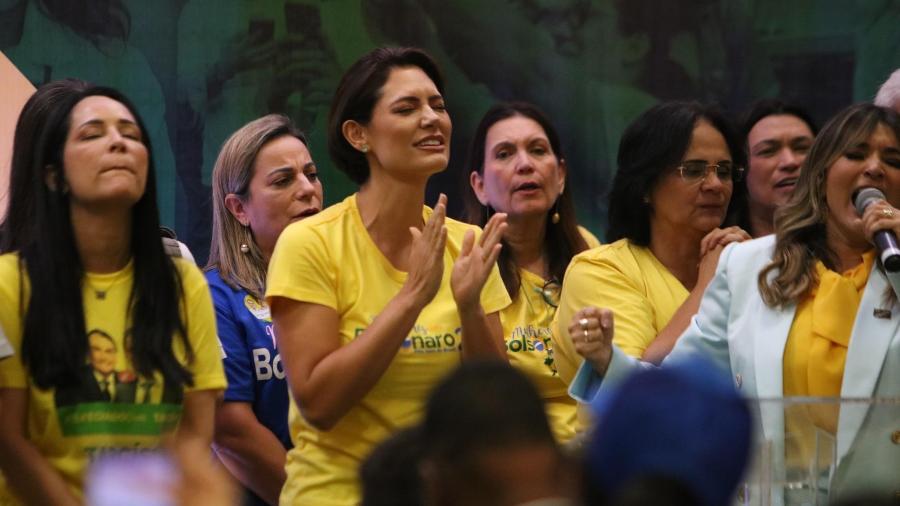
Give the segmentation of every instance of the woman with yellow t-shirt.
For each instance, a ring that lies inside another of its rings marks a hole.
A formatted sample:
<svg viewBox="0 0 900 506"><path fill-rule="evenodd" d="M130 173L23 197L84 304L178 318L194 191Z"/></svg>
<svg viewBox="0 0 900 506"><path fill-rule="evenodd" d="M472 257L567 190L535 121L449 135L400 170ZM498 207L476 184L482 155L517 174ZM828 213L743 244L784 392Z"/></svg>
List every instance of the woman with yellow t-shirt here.
<svg viewBox="0 0 900 506"><path fill-rule="evenodd" d="M0 256L0 328L11 343L16 355L0 362L0 464L5 482L0 484L0 503L75 504L81 502L85 471L90 461L103 455L158 447L165 433L210 444L216 396L225 385L209 292L202 274L191 262L168 257L159 238L157 197L150 145L144 126L133 105L116 90L87 86L54 99L53 111L44 115L41 104L33 103L23 111L16 128L36 133L14 147L10 199L14 206L24 194L34 199L35 221L30 234L23 235L15 251Z"/></svg>
<svg viewBox="0 0 900 506"><path fill-rule="evenodd" d="M727 120L716 109L693 102L667 102L648 109L625 130L619 147L617 171L610 194L607 236L611 243L575 256L566 274L560 301L557 355L559 372L568 383L580 361L572 346L572 336L567 328L573 314L587 306L609 307L620 323L616 344L628 355L654 362L660 361L689 322L712 275L723 247L730 242L749 239L749 235L738 227L720 228L729 208L734 180L740 177L743 164L743 149Z"/></svg>
<svg viewBox="0 0 900 506"><path fill-rule="evenodd" d="M278 240L269 267L266 293L294 405L288 418L294 447L287 455L287 480L279 501L283 504L352 505L358 503L357 467L370 450L393 431L418 422L428 391L463 358L486 357L506 359L498 311L510 303L495 264L506 217L497 213L478 238L479 228L445 218L447 197L441 196L434 210L424 206L425 186L430 176L447 168L451 125L442 94L443 81L435 62L421 50L410 48L379 48L363 56L346 71L335 94L329 119L329 151L336 165L361 186L359 192L314 216L288 226Z"/></svg>
<svg viewBox="0 0 900 506"><path fill-rule="evenodd" d="M892 110L864 103L845 109L827 123L813 144L791 200L776 214L775 234L725 249L697 314L663 365L697 353L707 355L732 374L736 387L748 396L764 398L799 397L899 398L900 394L900 330L898 316L899 273L888 272L873 247L875 232L886 229L900 236L900 115ZM811 410L810 419L821 430L836 436L836 469L832 476L829 501L857 493L873 493L895 498L900 462L900 446L896 437L900 422L889 405L870 411L864 403L840 406L840 413ZM577 313L570 328L577 352L586 358L570 391L581 400L589 401L597 390L616 383L635 364L613 342L618 329L618 315L606 309L589 308ZM778 445L793 421L780 411L760 406L763 436ZM859 211L853 203L863 188L876 188L884 198L873 197ZM786 459L791 459L791 443L788 439ZM806 442L801 435L799 443L801 455Z"/></svg>
<svg viewBox="0 0 900 506"><path fill-rule="evenodd" d="M550 423L557 441L566 442L575 434L576 402L566 394L566 385L557 374L551 343L552 323L559 300L560 282L572 257L589 248L599 246L599 241L585 229L578 226L570 192L566 183L567 168L558 134L544 113L530 103L499 103L487 111L476 129L468 160L470 190L465 193L468 222L484 226L495 212L507 214L507 225L498 262L501 276L513 303L500 312L508 360L532 380L543 398Z"/></svg>

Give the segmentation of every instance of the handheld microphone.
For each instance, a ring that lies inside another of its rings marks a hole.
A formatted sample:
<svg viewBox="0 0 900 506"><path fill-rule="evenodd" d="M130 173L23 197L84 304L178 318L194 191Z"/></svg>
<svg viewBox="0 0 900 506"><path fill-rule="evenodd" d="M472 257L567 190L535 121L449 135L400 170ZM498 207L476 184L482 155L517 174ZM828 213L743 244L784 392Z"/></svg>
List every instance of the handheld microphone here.
<svg viewBox="0 0 900 506"><path fill-rule="evenodd" d="M886 271L891 272L896 272L900 271L900 248L896 234L891 230L880 230L874 233L874 241L883 265ZM886 200L884 195L880 190L870 187L866 187L858 191L854 198L854 205L858 214L862 216L864 211L869 205L878 200Z"/></svg>

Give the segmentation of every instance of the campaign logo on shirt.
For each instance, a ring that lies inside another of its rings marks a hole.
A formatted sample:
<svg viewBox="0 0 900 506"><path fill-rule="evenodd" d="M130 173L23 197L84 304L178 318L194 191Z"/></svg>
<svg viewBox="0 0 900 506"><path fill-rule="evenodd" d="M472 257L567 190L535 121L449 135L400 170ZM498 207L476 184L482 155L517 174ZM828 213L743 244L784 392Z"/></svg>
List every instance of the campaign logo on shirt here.
<svg viewBox="0 0 900 506"><path fill-rule="evenodd" d="M530 324L526 326L516 326L509 337L506 341L507 350L514 353L521 352L529 352L533 351L544 352L551 337L550 329L545 327L536 327Z"/></svg>
<svg viewBox="0 0 900 506"><path fill-rule="evenodd" d="M457 328L452 332L431 332L424 326L420 324L416 324L401 345L401 352L410 353L433 353L456 352L460 351L461 339L461 328Z"/></svg>
<svg viewBox="0 0 900 506"><path fill-rule="evenodd" d="M264 302L259 302L252 296L248 294L244 299L244 306L259 320L271 323L272 321L269 306Z"/></svg>

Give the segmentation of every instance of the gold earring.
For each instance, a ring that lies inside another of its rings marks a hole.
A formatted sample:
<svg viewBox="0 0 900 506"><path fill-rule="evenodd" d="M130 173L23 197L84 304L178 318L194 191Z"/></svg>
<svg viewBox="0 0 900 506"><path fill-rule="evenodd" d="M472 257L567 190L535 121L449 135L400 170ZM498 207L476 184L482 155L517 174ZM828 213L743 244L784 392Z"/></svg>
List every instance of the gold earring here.
<svg viewBox="0 0 900 506"><path fill-rule="evenodd" d="M366 153L369 151L369 147L367 144L363 144L360 148L360 151L365 154Z"/></svg>
<svg viewBox="0 0 900 506"><path fill-rule="evenodd" d="M560 219L560 215L558 209L559 201L558 198L554 205L553 212L551 216L551 221L554 225L559 223Z"/></svg>

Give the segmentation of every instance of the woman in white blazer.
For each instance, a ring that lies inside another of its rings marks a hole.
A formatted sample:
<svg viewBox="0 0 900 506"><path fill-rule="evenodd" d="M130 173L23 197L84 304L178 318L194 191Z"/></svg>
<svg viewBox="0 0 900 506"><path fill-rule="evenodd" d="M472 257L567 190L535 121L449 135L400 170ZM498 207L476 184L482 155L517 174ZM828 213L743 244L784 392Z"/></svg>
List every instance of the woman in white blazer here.
<svg viewBox="0 0 900 506"><path fill-rule="evenodd" d="M894 111L863 103L842 111L824 127L803 167L793 199L777 214L775 235L729 246L721 255L715 276L705 292L698 312L663 364L697 354L705 354L731 373L736 387L749 397L836 396L851 398L900 398L900 273L887 273L872 244L875 231L888 230L900 237L900 117ZM838 466L831 483L832 498L874 490L894 498L900 491L900 407L887 406L870 412L866 404L843 406L831 429L836 435ZM583 402L590 402L598 391L608 388L640 364L613 346L614 315L606 308L585 308L574 316L568 329L577 352L585 358L570 388L570 395ZM783 409L761 403L762 436L780 446L786 425ZM873 201L860 216L854 205L854 197L866 186L880 190L886 199Z"/></svg>

